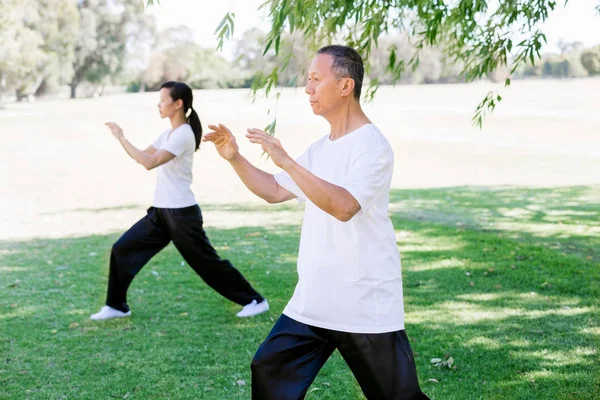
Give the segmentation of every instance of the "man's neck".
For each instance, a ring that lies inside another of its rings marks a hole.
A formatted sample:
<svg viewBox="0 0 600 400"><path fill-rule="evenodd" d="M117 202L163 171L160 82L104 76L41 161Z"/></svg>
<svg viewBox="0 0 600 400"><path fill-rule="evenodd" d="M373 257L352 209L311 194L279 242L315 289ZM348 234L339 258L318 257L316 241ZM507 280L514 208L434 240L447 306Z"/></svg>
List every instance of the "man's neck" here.
<svg viewBox="0 0 600 400"><path fill-rule="evenodd" d="M330 124L331 128L330 137L331 140L336 140L349 133L354 131L367 124L371 123L371 122L362 110L359 103L351 102L340 107L340 109L325 117Z"/></svg>

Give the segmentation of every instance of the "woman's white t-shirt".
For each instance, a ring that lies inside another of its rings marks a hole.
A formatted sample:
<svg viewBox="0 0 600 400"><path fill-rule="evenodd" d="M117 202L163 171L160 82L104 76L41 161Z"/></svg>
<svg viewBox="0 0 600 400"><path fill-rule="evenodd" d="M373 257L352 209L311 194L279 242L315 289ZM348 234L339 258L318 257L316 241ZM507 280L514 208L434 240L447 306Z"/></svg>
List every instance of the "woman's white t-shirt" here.
<svg viewBox="0 0 600 400"><path fill-rule="evenodd" d="M176 157L157 168L157 180L154 199L153 206L157 208L182 208L198 204L191 189L193 160L196 145L195 136L189 124L184 124L174 130L169 129L162 133L159 137L152 145L156 150L166 150Z"/></svg>
<svg viewBox="0 0 600 400"><path fill-rule="evenodd" d="M288 174L284 171L275 175L276 182L297 196L298 201L306 201L297 265L298 271L298 282L293 296L282 313L295 320L313 326L339 331L357 333L384 333L404 329L403 291L400 258L393 226L388 216L389 195L394 162L391 146L375 125L368 124L332 142L327 135L311 145L297 162L316 176L328 182L346 189L360 203L361 209L349 222L341 222L312 203Z"/></svg>

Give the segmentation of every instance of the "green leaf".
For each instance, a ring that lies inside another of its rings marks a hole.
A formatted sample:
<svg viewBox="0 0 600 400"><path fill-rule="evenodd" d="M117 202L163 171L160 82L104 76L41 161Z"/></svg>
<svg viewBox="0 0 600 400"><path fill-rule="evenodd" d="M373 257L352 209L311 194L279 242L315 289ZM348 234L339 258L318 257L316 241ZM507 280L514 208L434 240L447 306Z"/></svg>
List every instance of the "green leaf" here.
<svg viewBox="0 0 600 400"><path fill-rule="evenodd" d="M389 60L388 70L393 71L396 64L396 56L395 49L392 49L390 53Z"/></svg>
<svg viewBox="0 0 600 400"><path fill-rule="evenodd" d="M274 136L276 128L276 124L277 120L276 117L271 123L264 128L264 131L269 134L269 135Z"/></svg>
<svg viewBox="0 0 600 400"><path fill-rule="evenodd" d="M266 56L265 55L268 51L273 41L273 39L272 39L268 41L266 45L262 54L262 56Z"/></svg>
<svg viewBox="0 0 600 400"><path fill-rule="evenodd" d="M234 33L235 23L234 24L235 17L235 13L228 13L228 19L230 26L230 34L232 37Z"/></svg>
<svg viewBox="0 0 600 400"><path fill-rule="evenodd" d="M229 20L229 13L227 13L222 19L221 21L216 28L214 32L214 34L217 34L217 32L221 31L221 30Z"/></svg>
<svg viewBox="0 0 600 400"><path fill-rule="evenodd" d="M389 1L365 0L308 0L301 2L286 0L266 0L262 6L268 10L271 27L264 48L264 55L273 47L275 51L275 63L280 66L279 74L283 75L292 66L284 49L286 33L300 31L309 46L342 41L358 50L365 61L366 78L380 78L372 75L377 69L370 66L370 61L392 75L391 83L397 83L406 63L410 64L416 73L423 69L418 54L420 50L427 51L432 46L461 66L463 70L462 76L468 81L479 79L500 67L510 67L512 74L525 64L534 63L539 56L546 37L538 29L548 17L549 13L557 5L555 0L496 2L492 8L488 0L461 0L452 2L439 0ZM372 59L383 35L395 33L389 27L396 28L412 37L411 49L418 53L408 61L403 50L388 48L382 61ZM494 109L497 98L493 96L483 103L474 118L479 124L486 114ZM275 76L271 74L263 88L267 93L276 85Z"/></svg>

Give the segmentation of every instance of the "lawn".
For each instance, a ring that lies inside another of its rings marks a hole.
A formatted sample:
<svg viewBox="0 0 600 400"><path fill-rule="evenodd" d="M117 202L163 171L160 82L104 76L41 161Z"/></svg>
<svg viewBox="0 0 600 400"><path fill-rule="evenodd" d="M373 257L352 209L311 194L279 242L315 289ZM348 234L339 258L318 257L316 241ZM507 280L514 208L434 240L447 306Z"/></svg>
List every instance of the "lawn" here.
<svg viewBox="0 0 600 400"><path fill-rule="evenodd" d="M432 399L600 399L600 186L581 186L558 188L464 187L392 191L390 211L403 261L407 331L411 340L423 389ZM146 265L129 290L133 317L94 323L87 318L102 305L106 285L109 250L120 234L0 242L0 399L250 399L250 360L292 294L296 279L295 265L299 236L299 224L273 224L266 219L264 226L223 229L206 227L210 238L223 257L230 259L269 300L271 312L248 320L234 316L239 307L218 296L197 277L171 245ZM306 399L364 399L359 388L339 354L335 353L310 388ZM295 206L230 205L228 211L250 213L302 212ZM225 206L208 204L202 208L208 214ZM435 357L445 361L437 366L430 361Z"/></svg>

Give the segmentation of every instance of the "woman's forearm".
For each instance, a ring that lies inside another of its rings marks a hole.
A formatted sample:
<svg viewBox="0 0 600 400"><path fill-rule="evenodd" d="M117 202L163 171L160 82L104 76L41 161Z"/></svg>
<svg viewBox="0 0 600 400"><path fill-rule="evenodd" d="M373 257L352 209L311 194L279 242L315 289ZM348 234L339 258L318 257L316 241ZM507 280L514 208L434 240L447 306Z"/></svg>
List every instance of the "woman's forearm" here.
<svg viewBox="0 0 600 400"><path fill-rule="evenodd" d="M141 150L137 148L132 144L124 137L121 137L119 140L120 143L131 158L132 158L137 162L143 165L146 169L150 170L154 167L152 161L152 155L148 154Z"/></svg>

